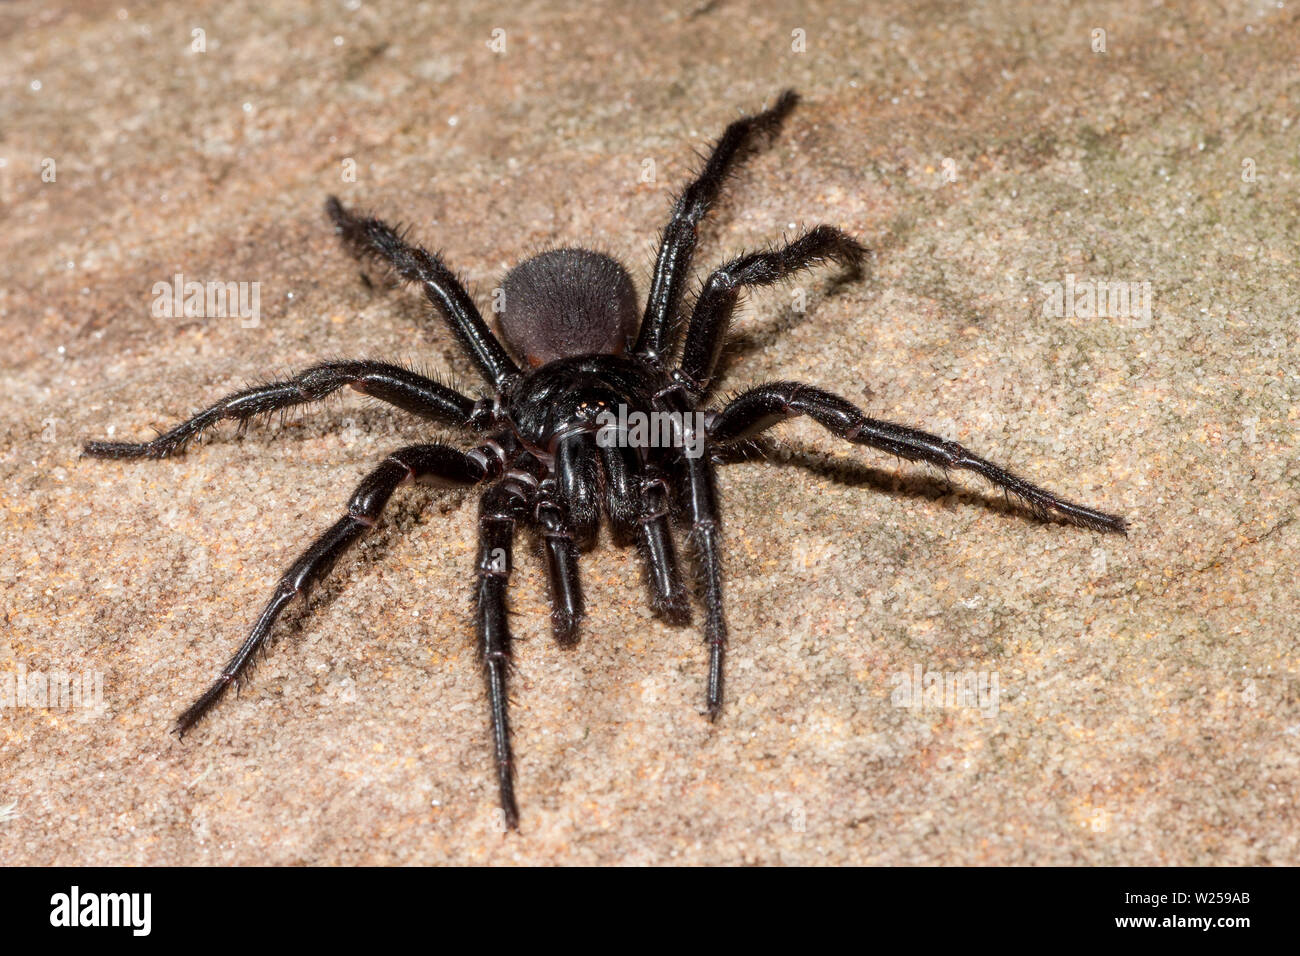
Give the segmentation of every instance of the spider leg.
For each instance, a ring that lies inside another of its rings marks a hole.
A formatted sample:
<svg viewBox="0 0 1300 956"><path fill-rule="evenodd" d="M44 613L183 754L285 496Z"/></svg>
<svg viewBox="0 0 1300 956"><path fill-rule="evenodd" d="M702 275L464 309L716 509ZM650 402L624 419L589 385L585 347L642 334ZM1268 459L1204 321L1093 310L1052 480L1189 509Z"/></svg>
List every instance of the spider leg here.
<svg viewBox="0 0 1300 956"><path fill-rule="evenodd" d="M578 640L577 629L585 608L578 570L578 551L564 508L552 497L554 488L545 483L534 513L542 532L550 588L553 636L560 645L573 646Z"/></svg>
<svg viewBox="0 0 1300 956"><path fill-rule="evenodd" d="M441 311L485 378L497 389L520 372L518 367L490 330L462 283L447 267L439 256L406 241L398 231L377 218L358 216L345 210L337 198L332 196L327 199L326 210L343 240L356 254L369 256L384 262L403 280L421 284L427 298Z"/></svg>
<svg viewBox="0 0 1300 956"><path fill-rule="evenodd" d="M833 433L849 441L885 451L913 461L927 462L943 468L958 468L974 472L1023 501L1038 517L1054 516L1064 521L1099 531L1127 533L1126 519L1069 501L971 453L959 444L907 426L868 418L847 400L813 386L788 381L761 385L744 392L718 412L710 413L707 430L710 439L721 444L748 439L787 419L806 414Z"/></svg>
<svg viewBox="0 0 1300 956"><path fill-rule="evenodd" d="M84 445L83 454L99 458L164 458L183 450L189 442L222 420L235 419L245 421L257 415L321 400L344 385L422 417L449 425L470 426L478 415L475 401L437 382L398 366L374 361L339 361L318 364L290 379L249 388L230 395L150 441L139 443L92 441Z"/></svg>
<svg viewBox="0 0 1300 956"><path fill-rule="evenodd" d="M742 290L747 287L770 285L825 261L832 261L856 270L867 250L850 236L833 227L819 225L782 247L739 256L714 271L706 281L694 307L687 331L680 369L700 390L707 391L717 363L732 315Z"/></svg>
<svg viewBox="0 0 1300 956"><path fill-rule="evenodd" d="M378 520L391 495L402 483L417 479L441 479L455 484L468 485L482 480L488 472L479 461L463 452L443 445L415 445L400 449L391 455L358 485L348 504L347 513L309 546L282 577L249 635L212 685L178 718L175 729L180 736L188 732L247 670L257 652L265 646L273 625L286 605L298 594L304 594L325 576L338 558Z"/></svg>
<svg viewBox="0 0 1300 956"><path fill-rule="evenodd" d="M635 536L638 518L640 463L636 449L620 445L610 445L599 449L604 481L604 507L617 540L621 543L631 540Z"/></svg>
<svg viewBox="0 0 1300 956"><path fill-rule="evenodd" d="M507 684L511 636L509 630L506 597L509 578L513 566L512 549L516 524L527 517L537 486L536 476L522 470L511 470L506 477L485 491L480 504L476 599L476 625L489 698L492 736L497 767L501 806L507 827L517 830L519 817L513 783L513 761L510 739ZM515 464L531 456L524 455Z"/></svg>
<svg viewBox="0 0 1300 956"><path fill-rule="evenodd" d="M723 607L720 526L714 486L714 468L709 456L682 459L686 487L686 514L691 526L689 539L693 552L696 570L702 589L702 597L705 608L705 640L709 650L709 671L706 701L707 713L710 719L716 719L721 710L723 699L723 668L728 636Z"/></svg>
<svg viewBox="0 0 1300 956"><path fill-rule="evenodd" d="M585 431L578 431L561 438L556 447L555 460L556 493L565 511L579 548L589 547L594 540L599 526L600 516L599 488L600 483L599 451L595 434Z"/></svg>
<svg viewBox="0 0 1300 956"><path fill-rule="evenodd" d="M637 512L638 542L651 591L653 607L656 613L673 622L685 623L690 617L689 595L682 582L669 522L670 501L668 487L663 472L656 466L648 465L641 479Z"/></svg>
<svg viewBox="0 0 1300 956"><path fill-rule="evenodd" d="M716 719L721 710L723 698L723 670L727 641L727 627L724 614L722 589L721 532L712 457L697 434L698 421L683 387L679 385L656 397L655 405L680 416L681 430L679 437L684 448L699 447L702 453L698 455L682 454L676 460L682 485L679 502L684 518L691 525L688 536L705 611L705 642L709 649L709 673L705 708L710 719Z"/></svg>
<svg viewBox="0 0 1300 956"><path fill-rule="evenodd" d="M606 511L618 537L624 541L635 539L647 577L654 611L669 620L679 622L689 619L689 598L680 578L668 518L670 504L667 485L659 468L651 463L643 464L637 450L621 445L611 445L600 449L605 481Z"/></svg>
<svg viewBox="0 0 1300 956"><path fill-rule="evenodd" d="M775 132L799 99L793 90L785 90L770 109L737 120L730 124L712 149L700 173L677 198L669 222L662 235L642 324L633 352L653 360L664 355L671 347L672 332L697 240L697 226L717 198L727 177L737 163L762 134Z"/></svg>

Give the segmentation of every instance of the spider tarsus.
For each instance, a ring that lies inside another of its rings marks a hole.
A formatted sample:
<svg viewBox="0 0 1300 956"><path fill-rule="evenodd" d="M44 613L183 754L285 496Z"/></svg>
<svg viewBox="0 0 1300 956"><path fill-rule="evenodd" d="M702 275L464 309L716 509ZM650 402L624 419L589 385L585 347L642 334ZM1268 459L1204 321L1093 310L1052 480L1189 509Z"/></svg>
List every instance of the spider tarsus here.
<svg viewBox="0 0 1300 956"><path fill-rule="evenodd" d="M723 654L719 652L710 659L710 670L707 696L706 701L706 712L710 721L715 721L721 712L723 705Z"/></svg>
<svg viewBox="0 0 1300 956"><path fill-rule="evenodd" d="M1004 493L1012 497L1036 519L1046 523L1054 522L1084 528L1103 533L1115 533L1128 536L1128 521L1122 517L1083 506L1059 497L1034 486L1028 486L1028 490L1004 487Z"/></svg>
<svg viewBox="0 0 1300 956"><path fill-rule="evenodd" d="M800 95L792 88L787 88L781 92L772 106L755 116L754 121L755 126L769 132L775 132L784 120L800 102Z"/></svg>
<svg viewBox="0 0 1300 956"><path fill-rule="evenodd" d="M655 600L652 606L652 612L667 623L677 626L682 626L690 623L692 617L690 599L685 591L679 591L670 596Z"/></svg>
<svg viewBox="0 0 1300 956"><path fill-rule="evenodd" d="M176 718L172 731L181 740L203 719L229 688L231 681L223 677L214 682L207 690Z"/></svg>
<svg viewBox="0 0 1300 956"><path fill-rule="evenodd" d="M561 609L556 609L551 614L553 639L563 647L574 647L579 643L580 635L580 625L584 615L570 614Z"/></svg>
<svg viewBox="0 0 1300 956"><path fill-rule="evenodd" d="M1120 516L1094 510L1068 502L1063 502L1056 507L1070 523L1097 531L1117 533L1127 537L1129 528L1128 520Z"/></svg>
<svg viewBox="0 0 1300 956"><path fill-rule="evenodd" d="M169 450L160 449L151 442L145 443L135 443L100 441L88 441L83 444L81 456L102 459L133 459L148 458L159 459L167 456Z"/></svg>
<svg viewBox="0 0 1300 956"><path fill-rule="evenodd" d="M711 723L716 723L723 710L723 702L720 696L717 700L711 699L707 700L704 715Z"/></svg>
<svg viewBox="0 0 1300 956"><path fill-rule="evenodd" d="M1030 509L1035 516L1044 521L1055 520L1101 532L1111 532L1127 535L1128 522L1122 517L1078 504L1032 484L998 466L962 449L951 462L952 466L972 471L1002 487Z"/></svg>
<svg viewBox="0 0 1300 956"><path fill-rule="evenodd" d="M506 828L506 832L518 832L520 820L519 812L512 792L508 805L503 802L501 809L502 813L502 817Z"/></svg>

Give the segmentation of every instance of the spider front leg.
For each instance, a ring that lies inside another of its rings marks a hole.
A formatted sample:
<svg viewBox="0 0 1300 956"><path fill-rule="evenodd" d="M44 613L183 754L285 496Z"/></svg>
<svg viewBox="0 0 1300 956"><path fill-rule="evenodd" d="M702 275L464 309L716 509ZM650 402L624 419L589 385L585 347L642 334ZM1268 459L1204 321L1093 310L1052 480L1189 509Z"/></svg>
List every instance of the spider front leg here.
<svg viewBox="0 0 1300 956"><path fill-rule="evenodd" d="M507 589L513 565L513 542L517 524L527 518L538 488L539 463L528 454L519 457L505 477L486 491L481 499L479 521L479 548L476 569L477 581L475 594L476 626L489 699L491 726L501 805L507 828L518 829L519 817L513 782L513 762L508 715L508 677L511 637L508 624Z"/></svg>
<svg viewBox="0 0 1300 956"><path fill-rule="evenodd" d="M232 394L148 442L138 443L92 441L84 444L83 453L89 457L118 459L133 458L164 458L183 450L194 438L223 420L246 421L258 415L320 400L342 387L347 386L427 419L450 425L463 426L474 424L480 413L475 401L437 382L395 365L372 361L337 361L316 365L288 380L249 388Z"/></svg>
<svg viewBox="0 0 1300 956"><path fill-rule="evenodd" d="M542 483L534 514L542 534L550 587L553 635L560 644L570 647L578 641L577 630L584 608L578 568L578 539L590 544L599 520L598 488L604 485L606 510L617 535L627 537L636 525L636 486L639 471L634 450L616 447L599 447L589 432L576 431L557 442L556 476ZM604 465L603 479L597 468L598 461Z"/></svg>
<svg viewBox="0 0 1300 956"><path fill-rule="evenodd" d="M562 645L571 646L577 642L579 623L583 615L584 603L578 568L578 551L567 515L561 505L555 500L553 482L543 484L540 498L534 510L534 515L541 530L550 586L552 629L555 640Z"/></svg>
<svg viewBox="0 0 1300 956"><path fill-rule="evenodd" d="M697 388L706 392L714 372L730 322L743 288L769 285L789 278L799 272L826 261L834 262L855 271L868 252L856 240L832 226L819 225L782 247L739 256L713 272L706 281L692 312L681 360L681 370Z"/></svg>
<svg viewBox="0 0 1300 956"><path fill-rule="evenodd" d="M519 374L518 367L488 327L464 286L448 268L439 256L406 241L398 231L377 218L358 216L345 210L337 198L332 196L326 201L326 210L341 237L357 254L377 259L389 266L404 281L418 283L423 289L427 298L441 311L487 381L498 389L509 379Z"/></svg>
<svg viewBox="0 0 1300 956"><path fill-rule="evenodd" d="M666 482L658 465L642 461L637 449L617 444L600 447L604 469L607 514L619 538L624 541L635 538L650 589L653 611L671 622L682 623L689 619L689 597L679 575L674 545L668 521L670 501Z"/></svg>
<svg viewBox="0 0 1300 956"><path fill-rule="evenodd" d="M308 547L281 578L252 631L209 689L178 718L175 730L181 736L188 732L246 671L258 651L264 647L275 622L287 604L298 594L304 594L325 576L338 558L367 530L375 525L390 497L406 481L435 478L461 485L476 484L489 473L479 460L455 449L441 445L415 445L397 450L361 482L350 499L346 514Z"/></svg>
<svg viewBox="0 0 1300 956"><path fill-rule="evenodd" d="M749 439L784 420L806 414L836 435L852 442L873 447L912 461L922 461L944 468L956 468L973 471L1021 500L1039 517L1053 515L1064 521L1099 531L1127 533L1126 519L1069 501L969 452L959 444L907 426L868 418L849 401L816 387L793 382L778 382L758 386L741 394L720 411L710 415L707 431L711 441L726 443Z"/></svg>
<svg viewBox="0 0 1300 956"><path fill-rule="evenodd" d="M793 90L785 90L772 107L758 114L744 117L730 124L712 149L699 175L678 197L669 223L663 232L641 328L633 352L652 359L663 356L671 347L672 327L676 319L685 283L690 273L691 261L696 244L698 225L716 200L724 183L736 164L763 134L776 131L799 99Z"/></svg>
<svg viewBox="0 0 1300 956"><path fill-rule="evenodd" d="M579 547L586 549L595 542L600 520L600 452L595 434L585 431L577 431L559 439L555 452L555 492L566 513L567 521Z"/></svg>
<svg viewBox="0 0 1300 956"><path fill-rule="evenodd" d="M675 623L686 623L690 617L690 605L689 594L682 581L669 522L670 500L668 485L663 473L657 466L647 465L641 480L638 505L638 543L651 591L654 612Z"/></svg>

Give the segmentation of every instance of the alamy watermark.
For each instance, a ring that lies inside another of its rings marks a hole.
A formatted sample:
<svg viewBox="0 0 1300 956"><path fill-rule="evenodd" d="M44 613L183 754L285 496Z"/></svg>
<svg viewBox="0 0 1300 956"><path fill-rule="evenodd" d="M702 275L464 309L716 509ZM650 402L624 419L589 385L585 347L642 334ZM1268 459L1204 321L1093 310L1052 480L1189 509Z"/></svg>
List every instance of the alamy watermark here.
<svg viewBox="0 0 1300 956"><path fill-rule="evenodd" d="M682 448L686 458L698 458L703 454L705 435L705 412L689 412L629 410L626 405L619 404L617 413L605 409L597 415L597 445L602 448L613 447L648 448L671 447Z"/></svg>
<svg viewBox="0 0 1300 956"><path fill-rule="evenodd" d="M16 672L0 674L0 708L79 709L102 711L105 707L103 691L103 673L98 671L75 673L59 670L45 672L37 670L28 671L26 665L19 663Z"/></svg>
<svg viewBox="0 0 1300 956"><path fill-rule="evenodd" d="M152 315L157 318L204 317L240 317L242 328L254 328L260 324L260 281L236 282L186 280L182 273L176 273L170 283L163 281L156 282L151 289L153 296Z"/></svg>
<svg viewBox="0 0 1300 956"><path fill-rule="evenodd" d="M151 893L138 893L83 892L74 884L67 893L56 893L50 897L51 910L49 920L51 926L71 928L82 927L118 927L129 928L135 937L150 936L152 899Z"/></svg>
<svg viewBox="0 0 1300 956"><path fill-rule="evenodd" d="M919 662L911 670L897 673L890 677L894 687L890 699L894 706L915 709L977 709L986 720L995 717L999 710L1000 689L998 672L981 671L947 672L925 670Z"/></svg>
<svg viewBox="0 0 1300 956"><path fill-rule="evenodd" d="M1043 317L1066 318L1116 318L1141 319L1145 325L1150 323L1152 298L1150 281L1136 282L1117 280L1076 279L1074 273L1066 273L1065 282L1050 281L1042 284L1043 301Z"/></svg>

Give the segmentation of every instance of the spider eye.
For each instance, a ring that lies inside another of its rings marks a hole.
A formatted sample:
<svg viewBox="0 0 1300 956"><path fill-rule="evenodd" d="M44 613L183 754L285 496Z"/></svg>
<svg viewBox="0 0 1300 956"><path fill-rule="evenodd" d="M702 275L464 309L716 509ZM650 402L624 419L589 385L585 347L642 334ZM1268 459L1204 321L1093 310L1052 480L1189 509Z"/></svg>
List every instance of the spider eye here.
<svg viewBox="0 0 1300 956"><path fill-rule="evenodd" d="M621 354L636 336L638 321L635 289L624 267L611 257L589 250L565 248L545 252L519 263L506 276L502 284L503 302L499 320L503 335L511 347L536 367L560 358L594 354Z"/></svg>

